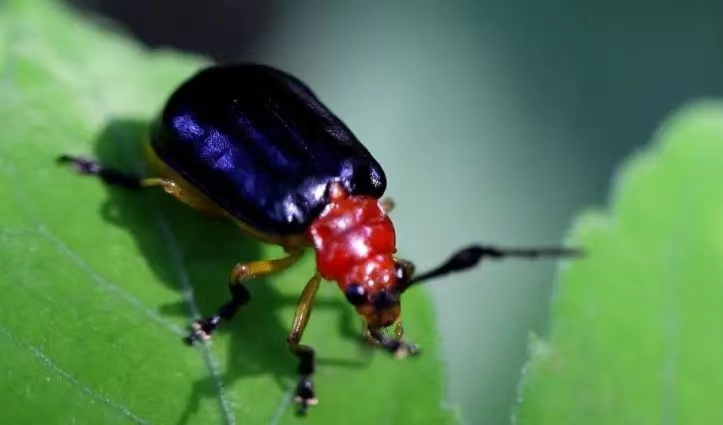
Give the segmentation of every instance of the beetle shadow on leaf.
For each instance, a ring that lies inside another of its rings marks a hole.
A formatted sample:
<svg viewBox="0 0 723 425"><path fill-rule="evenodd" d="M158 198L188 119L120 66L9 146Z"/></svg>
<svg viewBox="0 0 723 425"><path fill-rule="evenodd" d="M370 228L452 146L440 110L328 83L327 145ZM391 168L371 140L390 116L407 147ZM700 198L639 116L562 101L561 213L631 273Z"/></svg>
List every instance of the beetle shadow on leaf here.
<svg viewBox="0 0 723 425"><path fill-rule="evenodd" d="M229 298L227 282L230 271L237 262L262 259L261 243L242 234L231 222L203 216L159 190L150 189L139 192L115 187L107 187L108 199L101 210L105 220L128 231L134 238L139 250L160 282L179 293L179 302L159 307L162 315L187 317L189 324L200 315L204 316L212 313ZM219 376L213 376L209 369L208 377L193 384L192 396L178 423L186 423L204 397L219 397L219 385L228 386L241 378L257 375L270 375L285 392L295 387L297 360L287 351L286 338L292 318L283 321L278 318L278 308L295 304L297 300L281 294L269 284L269 279L260 278L248 283L252 301L240 309L234 321L218 329L217 336L228 332L229 345L228 364L220 367ZM142 153L148 132L148 122L135 120L114 120L108 123L96 140L95 157L105 166L146 176ZM317 304L316 309L330 308L340 311L339 329L336 337L359 339L360 329L354 326L353 312L341 297L333 301L323 301ZM318 364L336 367L366 367L368 360L329 359L322 357L318 359ZM200 347L187 348L179 338L179 350L204 350ZM299 294L304 282L299 282Z"/></svg>

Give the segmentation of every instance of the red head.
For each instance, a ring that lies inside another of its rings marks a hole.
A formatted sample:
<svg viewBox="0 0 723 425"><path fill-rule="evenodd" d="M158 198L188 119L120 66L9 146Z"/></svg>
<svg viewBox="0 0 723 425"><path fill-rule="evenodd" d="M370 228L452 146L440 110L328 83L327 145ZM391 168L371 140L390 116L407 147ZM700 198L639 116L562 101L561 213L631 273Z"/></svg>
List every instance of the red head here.
<svg viewBox="0 0 723 425"><path fill-rule="evenodd" d="M391 221L376 198L365 196L349 196L340 184L330 186L330 203L310 227L309 232L315 246L318 272L326 279L336 281L349 300L366 320L369 327L374 328L390 325L396 321L400 313L399 290L404 280L411 276L411 271L405 262L397 261L394 256L396 250L395 232Z"/></svg>

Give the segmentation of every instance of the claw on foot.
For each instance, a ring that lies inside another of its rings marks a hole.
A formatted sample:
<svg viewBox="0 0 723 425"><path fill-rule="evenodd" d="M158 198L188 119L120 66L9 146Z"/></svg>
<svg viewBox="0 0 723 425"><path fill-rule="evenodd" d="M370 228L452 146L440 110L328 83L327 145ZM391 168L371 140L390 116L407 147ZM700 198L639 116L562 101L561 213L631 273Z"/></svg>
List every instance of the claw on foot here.
<svg viewBox="0 0 723 425"><path fill-rule="evenodd" d="M189 345L193 345L194 342L198 340L208 341L211 339L213 330L217 327L220 318L214 317L207 319L203 319L195 321L191 326L191 333L183 339Z"/></svg>
<svg viewBox="0 0 723 425"><path fill-rule="evenodd" d="M393 353L396 359L403 359L409 356L413 356L419 354L419 349L417 345L413 344L401 343L397 349Z"/></svg>
<svg viewBox="0 0 723 425"><path fill-rule="evenodd" d="M305 399L299 396L295 396L293 401L299 404L298 415L305 415L308 411L308 406L315 406L319 403L317 398Z"/></svg>
<svg viewBox="0 0 723 425"><path fill-rule="evenodd" d="M92 175L97 174L101 171L101 166L97 162L80 157L77 157L69 155L62 155L58 157L57 162L60 164L70 164L77 173L81 174Z"/></svg>
<svg viewBox="0 0 723 425"><path fill-rule="evenodd" d="M309 406L314 406L318 404L318 400L315 396L312 382L306 378L302 378L302 379L297 386L295 393L294 402L299 403L297 414L301 416L306 415Z"/></svg>

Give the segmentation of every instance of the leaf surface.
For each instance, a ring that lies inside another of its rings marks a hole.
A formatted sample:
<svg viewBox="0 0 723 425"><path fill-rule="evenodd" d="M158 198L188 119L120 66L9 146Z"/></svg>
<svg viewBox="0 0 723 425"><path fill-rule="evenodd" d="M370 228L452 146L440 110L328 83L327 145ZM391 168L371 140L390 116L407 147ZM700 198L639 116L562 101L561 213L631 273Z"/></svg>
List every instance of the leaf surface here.
<svg viewBox="0 0 723 425"><path fill-rule="evenodd" d="M723 102L705 101L685 108L662 125L653 145L629 161L618 174L609 211L588 212L579 219L571 238L587 248L587 259L566 265L559 280L550 341L537 340L532 342L532 358L527 368L517 415L520 423L551 424L662 424L723 423L723 410L718 399L723 385L723 370L718 366L723 354L723 321L720 307L723 301Z"/></svg>
<svg viewBox="0 0 723 425"><path fill-rule="evenodd" d="M0 26L4 36L0 44L0 196L0 263L3 267L0 303L0 423L166 424L297 423L291 404L297 361L288 353L285 340L299 293L313 271L313 252L288 272L249 283L253 301L207 345L188 348L180 341L192 319L213 312L228 296L225 282L235 262L278 257L282 250L247 239L228 223L204 218L157 190L137 193L106 187L96 179L80 177L53 163L60 153L90 155L116 168L145 173L141 152L149 122L173 89L208 61L176 53L147 50L100 23L51 1L8 0L0 6ZM361 324L333 284L324 284L304 341L317 349L318 363L315 381L320 403L306 420L310 423L455 423L455 415L443 407L444 383L430 303L421 291L411 291L404 301L407 336L424 347L422 357L399 362L360 343Z"/></svg>

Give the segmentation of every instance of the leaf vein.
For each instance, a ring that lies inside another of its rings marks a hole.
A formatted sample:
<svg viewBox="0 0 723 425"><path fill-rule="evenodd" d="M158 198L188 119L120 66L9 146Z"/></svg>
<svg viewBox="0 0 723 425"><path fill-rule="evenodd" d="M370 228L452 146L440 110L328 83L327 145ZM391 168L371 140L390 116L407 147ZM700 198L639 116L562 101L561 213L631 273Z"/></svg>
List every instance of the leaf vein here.
<svg viewBox="0 0 723 425"><path fill-rule="evenodd" d="M155 216L157 224L170 249L172 258L181 284L181 294L187 306L192 319L193 320L200 318L200 311L196 303L194 293L187 273L182 260L178 244L167 221L160 215L156 213ZM201 344L201 349L204 361L210 372L214 380L217 390L225 425L235 425L236 423L221 377L219 370L219 365L217 360L207 344L204 340Z"/></svg>
<svg viewBox="0 0 723 425"><path fill-rule="evenodd" d="M274 414L270 420L269 425L278 425L281 419L284 412L291 402L293 395L293 389L290 389L283 394L281 399L278 405L274 411Z"/></svg>
<svg viewBox="0 0 723 425"><path fill-rule="evenodd" d="M77 387L87 396L99 401L108 407L116 411L136 424L147 424L148 422L142 418L134 414L129 408L122 404L114 401L108 397L92 389L92 388L75 377L70 373L58 366L50 357L37 347L18 337L2 324L0 324L0 332L13 342L18 346L28 351L48 369L58 375L66 381Z"/></svg>
<svg viewBox="0 0 723 425"><path fill-rule="evenodd" d="M160 324L176 336L181 336L183 333L181 329L165 319L156 312L144 305L138 298L123 290L117 285L110 282L94 271L87 263L48 228L33 207L27 198L23 195L24 191L16 189L21 185L22 179L18 178L12 165L5 163L3 169L5 173L11 176L16 182L13 186L12 193L18 206L24 210L25 214L35 226L35 230L43 237L51 243L59 252L65 256L83 272L91 281L107 291L114 294L133 307L154 321Z"/></svg>
<svg viewBox="0 0 723 425"><path fill-rule="evenodd" d="M65 256L83 272L93 282L109 292L114 294L119 297L149 318L161 325L173 334L177 336L182 336L183 332L179 327L165 319L155 311L145 306L138 298L123 290L118 286L108 281L96 272L76 253L43 224L38 224L38 232L50 242Z"/></svg>

